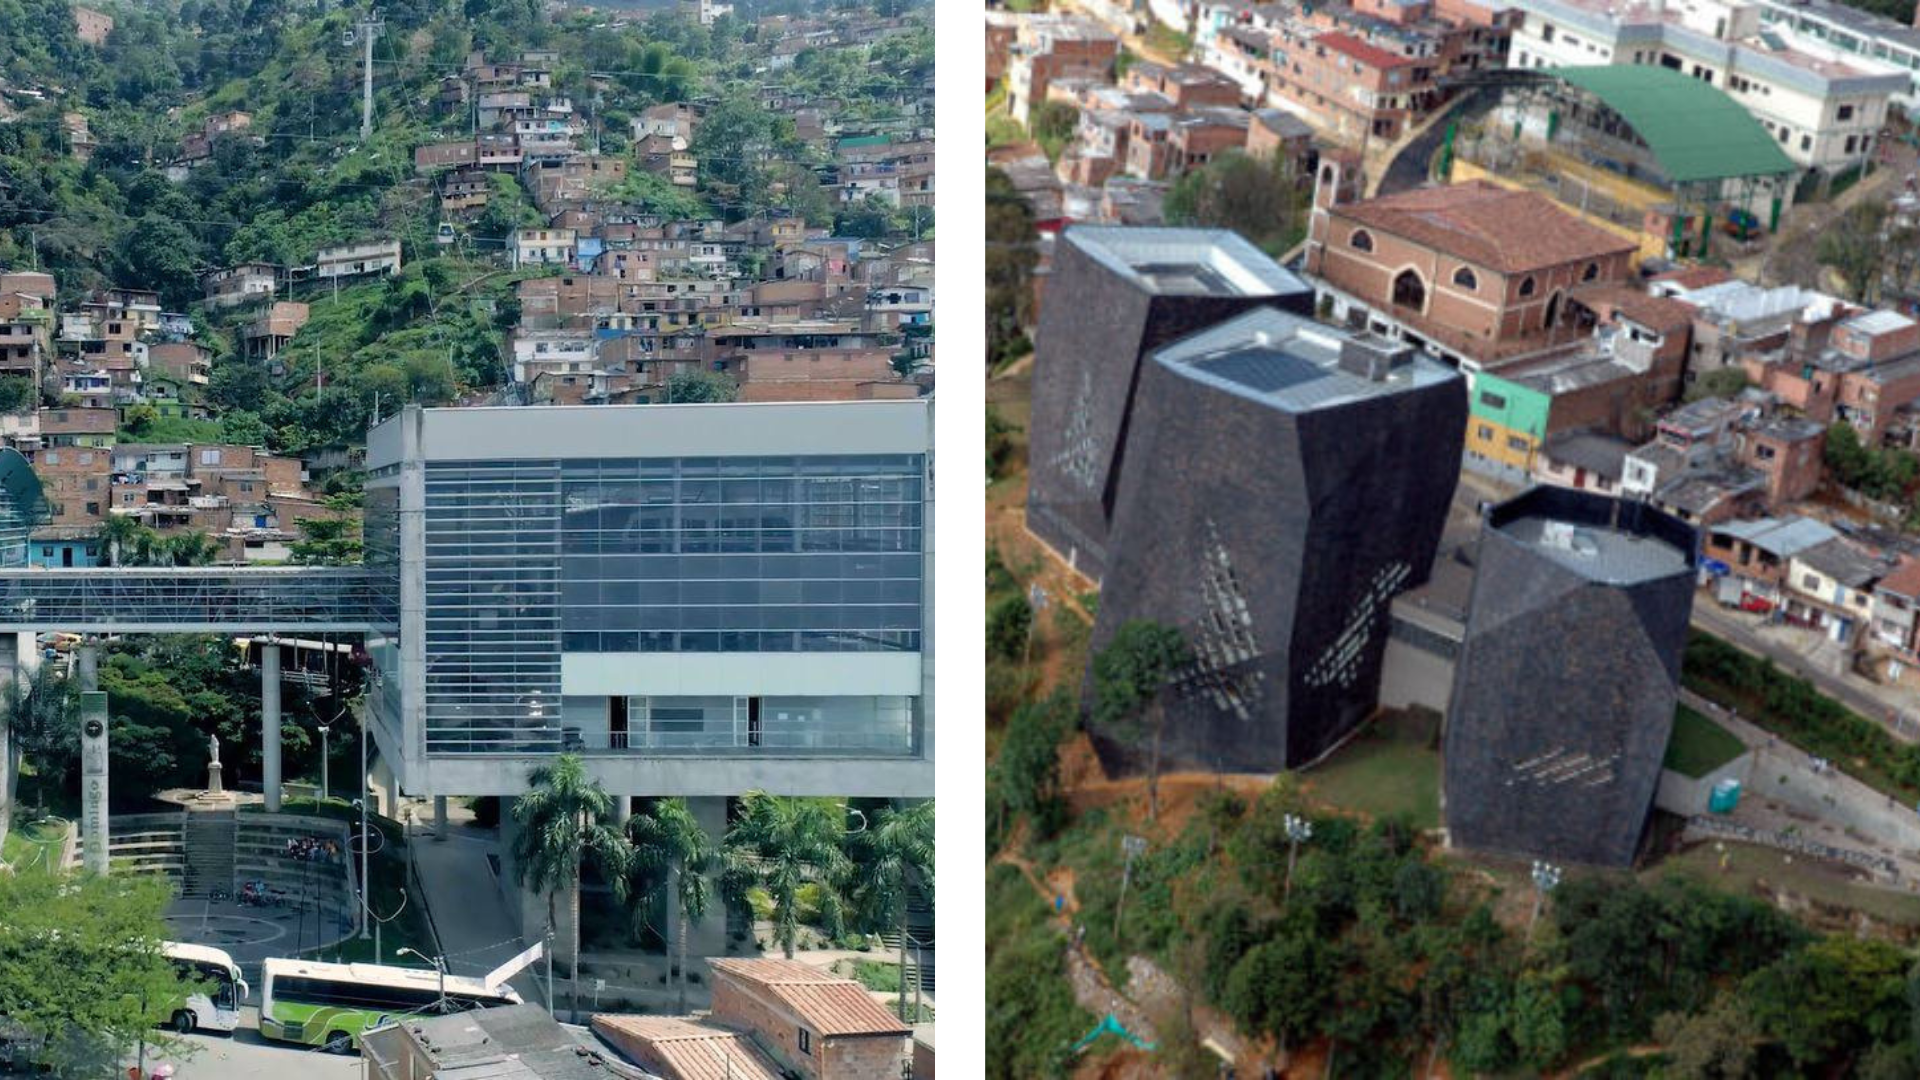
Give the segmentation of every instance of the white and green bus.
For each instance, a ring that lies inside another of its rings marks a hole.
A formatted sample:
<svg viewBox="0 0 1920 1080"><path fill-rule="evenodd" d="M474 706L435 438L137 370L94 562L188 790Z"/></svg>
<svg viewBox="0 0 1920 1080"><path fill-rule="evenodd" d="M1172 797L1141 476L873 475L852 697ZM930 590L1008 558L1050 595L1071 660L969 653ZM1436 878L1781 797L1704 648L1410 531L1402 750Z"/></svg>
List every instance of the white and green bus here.
<svg viewBox="0 0 1920 1080"><path fill-rule="evenodd" d="M188 943L163 942L164 955L173 963L183 982L198 980L205 988L193 990L172 1012L168 1020L169 1026L182 1033L204 1030L230 1033L239 1026L241 1004L250 990L230 954L218 948Z"/></svg>
<svg viewBox="0 0 1920 1080"><path fill-rule="evenodd" d="M491 988L479 979L453 976L445 977L443 1002L441 977L433 970L358 963L339 964L288 958L271 958L264 960L259 1032L266 1038L304 1044L346 1054L358 1048L361 1033L408 1016L518 1004L522 999L508 986Z"/></svg>

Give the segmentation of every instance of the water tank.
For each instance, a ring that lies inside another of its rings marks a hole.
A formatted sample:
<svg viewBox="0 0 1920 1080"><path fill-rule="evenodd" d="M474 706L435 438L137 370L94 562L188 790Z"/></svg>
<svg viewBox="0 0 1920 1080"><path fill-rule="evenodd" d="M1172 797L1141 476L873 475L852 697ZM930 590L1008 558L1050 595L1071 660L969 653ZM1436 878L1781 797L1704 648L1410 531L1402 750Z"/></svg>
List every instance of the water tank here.
<svg viewBox="0 0 1920 1080"><path fill-rule="evenodd" d="M1711 792L1708 805L1709 812L1723 814L1732 812L1738 806L1741 790L1741 784L1739 780L1729 777L1716 781Z"/></svg>

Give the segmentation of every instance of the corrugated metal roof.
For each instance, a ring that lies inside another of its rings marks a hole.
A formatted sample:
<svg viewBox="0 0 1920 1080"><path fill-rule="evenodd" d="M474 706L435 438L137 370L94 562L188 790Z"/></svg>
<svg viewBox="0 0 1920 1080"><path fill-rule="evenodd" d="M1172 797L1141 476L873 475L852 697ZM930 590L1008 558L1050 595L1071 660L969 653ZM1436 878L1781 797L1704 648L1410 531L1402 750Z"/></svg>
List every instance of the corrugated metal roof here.
<svg viewBox="0 0 1920 1080"><path fill-rule="evenodd" d="M1655 156L1669 180L1678 183L1758 175L1782 175L1794 172L1796 167L1752 115L1722 91L1702 81L1659 66L1634 65L1549 68L1547 73L1597 96L1626 120Z"/></svg>
<svg viewBox="0 0 1920 1080"><path fill-rule="evenodd" d="M1786 519L1769 518L1752 521L1727 522L1714 527L1714 531L1739 538L1774 553L1790 556L1836 538L1841 534L1817 518L1795 517Z"/></svg>
<svg viewBox="0 0 1920 1080"><path fill-rule="evenodd" d="M746 1036L729 1028L677 1017L595 1015L591 1021L594 1031L634 1062L667 1075L668 1080L784 1080L785 1074Z"/></svg>
<svg viewBox="0 0 1920 1080"><path fill-rule="evenodd" d="M715 971L761 987L790 1008L799 1019L821 1036L897 1034L904 1037L911 1029L876 1002L863 985L792 960L770 959L710 958L709 965Z"/></svg>

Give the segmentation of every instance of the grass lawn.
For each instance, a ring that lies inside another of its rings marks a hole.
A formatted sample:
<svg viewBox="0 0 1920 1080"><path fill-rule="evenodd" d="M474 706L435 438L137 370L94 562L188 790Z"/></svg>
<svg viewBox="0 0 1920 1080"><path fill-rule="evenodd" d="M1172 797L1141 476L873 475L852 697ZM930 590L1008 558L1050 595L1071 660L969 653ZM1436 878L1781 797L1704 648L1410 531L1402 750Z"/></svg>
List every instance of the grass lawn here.
<svg viewBox="0 0 1920 1080"><path fill-rule="evenodd" d="M1920 925L1920 897L1851 883L1832 870L1806 860L1787 861L1786 853L1756 846L1729 842L1723 845L1728 867L1720 869L1721 852L1712 844L1699 844L1676 856L1662 860L1639 876L1646 882L1672 875L1692 875L1717 890L1753 896L1757 881L1821 902L1863 912L1877 919L1908 926Z"/></svg>
<svg viewBox="0 0 1920 1080"><path fill-rule="evenodd" d="M1419 829L1439 828L1439 801L1440 755L1431 744L1431 722L1396 714L1373 721L1330 758L1302 776L1306 788L1313 797L1337 807L1377 818L1404 815Z"/></svg>
<svg viewBox="0 0 1920 1080"><path fill-rule="evenodd" d="M1664 767L1696 779L1706 775L1739 755L1746 747L1737 737L1707 717L1682 703L1677 709L1674 725L1663 763Z"/></svg>
<svg viewBox="0 0 1920 1080"><path fill-rule="evenodd" d="M1145 35L1145 43L1149 48L1177 59L1185 58L1192 47L1192 39L1186 34L1156 20L1151 20Z"/></svg>

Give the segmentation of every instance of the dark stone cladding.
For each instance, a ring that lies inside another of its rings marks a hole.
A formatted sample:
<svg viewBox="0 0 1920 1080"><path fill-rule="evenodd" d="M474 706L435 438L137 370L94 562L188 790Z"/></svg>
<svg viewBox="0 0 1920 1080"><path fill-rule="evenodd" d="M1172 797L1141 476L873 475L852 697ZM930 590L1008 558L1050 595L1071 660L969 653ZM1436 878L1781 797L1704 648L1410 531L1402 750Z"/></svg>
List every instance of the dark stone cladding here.
<svg viewBox="0 0 1920 1080"><path fill-rule="evenodd" d="M1068 229L1057 245L1036 335L1029 447L1028 526L1032 533L1092 580L1102 580L1108 559L1107 540L1142 359L1157 347L1263 304L1310 316L1314 295L1304 284L1284 294L1155 294L1140 282L1095 258L1081 243L1082 230ZM1228 233L1179 229L1201 247ZM1268 262L1275 275L1286 272Z"/></svg>
<svg viewBox="0 0 1920 1080"><path fill-rule="evenodd" d="M1375 709L1392 594L1427 580L1457 481L1467 414L1465 380L1425 358L1433 384L1296 410L1200 381L1153 359L1146 364L1114 521L1112 561L1102 588L1092 646L1097 652L1128 619L1147 619L1180 628L1201 659L1164 697L1164 764L1175 767L1271 772L1311 763ZM1095 731L1092 740L1106 768L1114 774L1138 771L1146 765L1146 743L1125 732ZM1337 678L1316 678L1315 667L1354 628L1356 647Z"/></svg>
<svg viewBox="0 0 1920 1080"><path fill-rule="evenodd" d="M1644 504L1543 486L1489 510L1482 525L1476 576L1444 736L1445 809L1450 842L1457 847L1563 862L1619 867L1631 865L1644 836L1671 728L1692 601L1697 547L1693 528ZM1656 539L1684 555L1684 565L1672 571L1612 582L1598 579L1512 535L1507 528L1529 516Z"/></svg>

